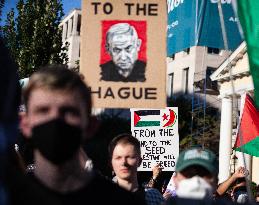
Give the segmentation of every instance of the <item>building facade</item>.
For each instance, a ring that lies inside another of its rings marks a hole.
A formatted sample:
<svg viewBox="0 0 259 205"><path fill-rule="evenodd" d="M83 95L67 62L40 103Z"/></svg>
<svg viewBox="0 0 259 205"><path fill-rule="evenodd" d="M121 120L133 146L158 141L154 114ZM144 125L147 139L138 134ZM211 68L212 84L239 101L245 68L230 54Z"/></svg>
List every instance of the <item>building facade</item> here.
<svg viewBox="0 0 259 205"><path fill-rule="evenodd" d="M177 53L170 57L167 57L167 73L168 77L167 88L167 96L172 97L178 94L187 94L192 95L200 87L198 83L205 79L209 79L209 77L229 55L229 52L215 48L204 47L198 46L194 46ZM214 95L217 93L207 93ZM207 97L210 102L209 94ZM208 84L206 88L210 88ZM210 100L213 102L213 99Z"/></svg>
<svg viewBox="0 0 259 205"><path fill-rule="evenodd" d="M70 68L73 67L77 67L79 66L80 52L80 39L81 19L81 10L79 9L74 9L64 18L59 26L62 28L62 41L64 46L67 42L68 44L68 53L67 51L68 57L68 65Z"/></svg>
<svg viewBox="0 0 259 205"><path fill-rule="evenodd" d="M239 120L242 113L246 92L253 96L253 92L254 88L252 78L249 71L248 55L246 49L246 45L244 41L220 66L211 76L211 79L218 82L219 88L219 93L218 97L221 101L221 115L220 136L219 159L219 182L222 182L228 178L235 170L239 166L245 166L249 170L250 176L249 174L250 179L258 184L259 182L258 169L259 171L259 158L255 157L235 151L232 148L236 139L236 132Z"/></svg>

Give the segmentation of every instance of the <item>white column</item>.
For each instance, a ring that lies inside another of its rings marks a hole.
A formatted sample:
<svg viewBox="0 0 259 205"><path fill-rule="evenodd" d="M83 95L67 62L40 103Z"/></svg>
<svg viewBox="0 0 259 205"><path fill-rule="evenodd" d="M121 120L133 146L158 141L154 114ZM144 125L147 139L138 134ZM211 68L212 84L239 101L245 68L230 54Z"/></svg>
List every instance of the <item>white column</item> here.
<svg viewBox="0 0 259 205"><path fill-rule="evenodd" d="M78 14L76 11L73 18L73 26L72 31L72 35L77 35L77 25L78 21L77 23L78 19Z"/></svg>
<svg viewBox="0 0 259 205"><path fill-rule="evenodd" d="M259 157L253 157L252 168L252 172L251 176L252 174L252 178L251 180L255 182L257 184L259 184L259 176L258 172L259 168Z"/></svg>
<svg viewBox="0 0 259 205"><path fill-rule="evenodd" d="M250 173L249 175L249 179L251 179L252 173L252 159L251 155L250 155L240 152L239 153L237 150L236 155L238 159L237 164L236 168L237 167L241 166L246 167L246 168L249 172ZM240 121L243 113L243 110L245 102L246 93L242 93L241 95L240 108L240 115L239 119Z"/></svg>
<svg viewBox="0 0 259 205"><path fill-rule="evenodd" d="M68 25L67 38L69 38L70 37L72 33L71 34L72 28L72 21L71 17L68 21Z"/></svg>
<svg viewBox="0 0 259 205"><path fill-rule="evenodd" d="M230 174L230 164L232 140L232 98L228 98L224 97L222 100L221 118L220 131L219 155L219 176L218 174L220 184L222 182L229 178Z"/></svg>
<svg viewBox="0 0 259 205"><path fill-rule="evenodd" d="M64 22L63 26L62 27L62 42L65 42L67 33L67 22Z"/></svg>

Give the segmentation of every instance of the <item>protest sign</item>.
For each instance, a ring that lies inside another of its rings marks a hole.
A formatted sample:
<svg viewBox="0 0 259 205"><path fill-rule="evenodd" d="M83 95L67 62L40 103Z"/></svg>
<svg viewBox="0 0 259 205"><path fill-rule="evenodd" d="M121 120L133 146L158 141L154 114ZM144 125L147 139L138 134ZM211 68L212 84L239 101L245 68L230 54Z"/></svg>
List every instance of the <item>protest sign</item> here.
<svg viewBox="0 0 259 205"><path fill-rule="evenodd" d="M141 146L142 162L141 167L139 167L139 171L151 171L156 164L160 164L164 171L175 171L176 160L179 154L179 145L178 122L178 107L168 107L164 109L131 109L131 131L133 136L137 138L140 142Z"/></svg>
<svg viewBox="0 0 259 205"><path fill-rule="evenodd" d="M91 90L94 108L120 108L141 107L147 104L151 107L156 108L161 108L166 106L166 32L167 17L166 6L166 2L157 0L139 0L123 1L112 0L108 1L82 1L81 49L80 56L80 71L85 77L85 79Z"/></svg>

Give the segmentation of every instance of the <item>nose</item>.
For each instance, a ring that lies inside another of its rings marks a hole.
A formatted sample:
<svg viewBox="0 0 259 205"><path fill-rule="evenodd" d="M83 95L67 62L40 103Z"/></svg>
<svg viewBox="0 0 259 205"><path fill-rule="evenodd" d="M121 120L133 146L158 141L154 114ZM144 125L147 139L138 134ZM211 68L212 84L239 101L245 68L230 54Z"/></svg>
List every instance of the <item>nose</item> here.
<svg viewBox="0 0 259 205"><path fill-rule="evenodd" d="M122 50L120 54L120 56L122 60L126 60L127 58L127 54L125 50Z"/></svg>
<svg viewBox="0 0 259 205"><path fill-rule="evenodd" d="M51 112L50 117L53 119L64 119L65 116L64 115L59 109L52 109Z"/></svg>
<svg viewBox="0 0 259 205"><path fill-rule="evenodd" d="M122 161L122 165L127 166L128 165L127 158L123 158Z"/></svg>

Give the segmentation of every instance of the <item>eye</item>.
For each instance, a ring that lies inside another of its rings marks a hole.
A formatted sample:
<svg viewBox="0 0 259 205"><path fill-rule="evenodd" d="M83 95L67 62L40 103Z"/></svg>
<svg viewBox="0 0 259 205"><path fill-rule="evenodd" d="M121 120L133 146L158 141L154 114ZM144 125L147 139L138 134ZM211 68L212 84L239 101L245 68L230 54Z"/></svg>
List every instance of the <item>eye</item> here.
<svg viewBox="0 0 259 205"><path fill-rule="evenodd" d="M41 107L37 107L35 110L35 113L38 114L44 114L48 113L49 109L48 107L42 106Z"/></svg>
<svg viewBox="0 0 259 205"><path fill-rule="evenodd" d="M79 117L80 116L80 112L79 109L78 109L74 107L63 107L60 111L63 115L67 115L67 114L75 117Z"/></svg>
<svg viewBox="0 0 259 205"><path fill-rule="evenodd" d="M129 52L131 52L133 48L132 44L131 46L130 44L127 48L126 46L126 51Z"/></svg>
<svg viewBox="0 0 259 205"><path fill-rule="evenodd" d="M113 47L113 52L118 54L118 53L122 52L120 51L122 50L116 47L114 49Z"/></svg>
<svg viewBox="0 0 259 205"><path fill-rule="evenodd" d="M121 156L115 156L114 159L117 160L121 159Z"/></svg>

